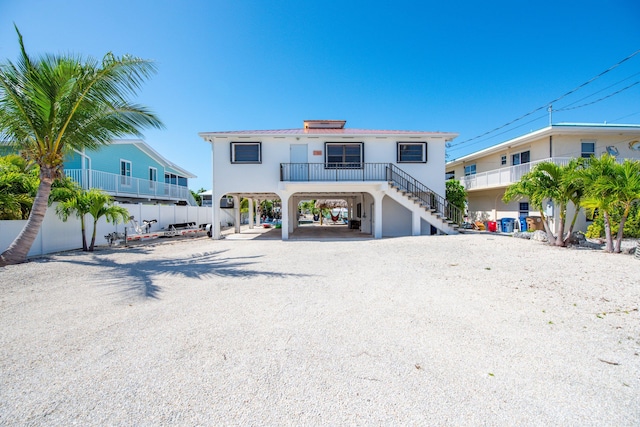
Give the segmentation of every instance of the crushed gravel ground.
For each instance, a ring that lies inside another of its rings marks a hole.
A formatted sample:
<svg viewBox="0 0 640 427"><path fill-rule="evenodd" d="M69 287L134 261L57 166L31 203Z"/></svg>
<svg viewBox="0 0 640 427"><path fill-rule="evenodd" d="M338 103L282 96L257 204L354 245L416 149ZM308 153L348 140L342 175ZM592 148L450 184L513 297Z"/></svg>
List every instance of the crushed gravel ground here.
<svg viewBox="0 0 640 427"><path fill-rule="evenodd" d="M538 242L486 234L453 235L353 241L193 240L159 242L131 248L101 248L96 253L67 252L0 269L0 425L89 426L120 425L150 426L165 425L393 425L470 426L485 425L640 426L640 261L631 255L607 254L599 250L554 248Z"/></svg>

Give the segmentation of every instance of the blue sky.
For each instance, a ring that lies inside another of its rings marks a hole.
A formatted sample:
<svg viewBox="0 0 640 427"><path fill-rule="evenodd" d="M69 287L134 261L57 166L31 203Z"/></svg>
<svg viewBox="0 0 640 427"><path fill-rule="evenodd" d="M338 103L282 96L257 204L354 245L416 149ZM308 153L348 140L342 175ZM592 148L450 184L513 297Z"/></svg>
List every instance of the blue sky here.
<svg viewBox="0 0 640 427"><path fill-rule="evenodd" d="M300 128L304 119L344 119L351 128L441 131L460 133L447 155L452 159L548 125L548 114L543 110L487 136L467 141L509 122L569 92L640 49L640 3L636 0L586 1L397 1L209 0L179 1L149 0L0 0L0 61L17 59L18 47L13 22L19 26L29 54L71 53L100 58L107 52L126 53L155 61L159 72L144 87L136 101L150 107L165 122L166 130L146 130L144 139L165 157L199 176L190 182L191 189L210 188L211 168L209 147L197 134L204 131ZM553 122L593 122L640 123L640 83L616 95L584 107L554 112ZM598 79L554 104L555 109L585 105L640 81L640 53Z"/></svg>

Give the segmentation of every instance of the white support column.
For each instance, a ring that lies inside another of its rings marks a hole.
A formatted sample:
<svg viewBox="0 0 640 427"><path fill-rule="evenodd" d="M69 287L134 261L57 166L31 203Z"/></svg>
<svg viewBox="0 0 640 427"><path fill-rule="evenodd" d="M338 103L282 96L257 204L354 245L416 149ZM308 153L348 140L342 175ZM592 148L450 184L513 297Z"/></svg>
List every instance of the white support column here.
<svg viewBox="0 0 640 427"><path fill-rule="evenodd" d="M239 234L241 231L240 225L241 227L240 220L241 216L240 215L240 198L237 196L233 196L234 204L234 223L235 233Z"/></svg>
<svg viewBox="0 0 640 427"><path fill-rule="evenodd" d="M220 239L221 235L221 214L220 203L221 195L217 194L212 191L212 221L211 225L212 229L212 239Z"/></svg>
<svg viewBox="0 0 640 427"><path fill-rule="evenodd" d="M282 236L282 240L289 240L290 224L291 219L290 210L290 198L288 193L283 192L280 193L281 205L281 213L282 219L281 217L282 225L281 230Z"/></svg>
<svg viewBox="0 0 640 427"><path fill-rule="evenodd" d="M289 234L293 233L295 230L297 224L298 218L297 214L296 197L289 197L287 204L288 204L289 216L289 225L288 230ZM284 201L283 204L284 206Z"/></svg>
<svg viewBox="0 0 640 427"><path fill-rule="evenodd" d="M412 214L412 236L420 236L421 234L421 217L420 213L418 209L423 209L417 207L413 209Z"/></svg>
<svg viewBox="0 0 640 427"><path fill-rule="evenodd" d="M377 191L373 194L374 200L374 214L373 218L374 224L373 236L376 240L382 238L382 223L383 219L382 214L382 201L384 196L384 192Z"/></svg>
<svg viewBox="0 0 640 427"><path fill-rule="evenodd" d="M248 213L249 217L248 222L248 228L253 230L254 226L254 207L253 200L252 198L248 198Z"/></svg>

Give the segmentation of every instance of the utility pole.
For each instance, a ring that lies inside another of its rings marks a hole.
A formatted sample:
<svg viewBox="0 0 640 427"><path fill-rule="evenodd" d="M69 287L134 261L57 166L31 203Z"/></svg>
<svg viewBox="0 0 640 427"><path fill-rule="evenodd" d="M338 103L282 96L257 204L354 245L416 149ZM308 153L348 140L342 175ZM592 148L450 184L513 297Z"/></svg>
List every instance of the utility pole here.
<svg viewBox="0 0 640 427"><path fill-rule="evenodd" d="M552 123L552 111L553 113L552 105L550 104L547 110L549 114L549 124L551 127Z"/></svg>

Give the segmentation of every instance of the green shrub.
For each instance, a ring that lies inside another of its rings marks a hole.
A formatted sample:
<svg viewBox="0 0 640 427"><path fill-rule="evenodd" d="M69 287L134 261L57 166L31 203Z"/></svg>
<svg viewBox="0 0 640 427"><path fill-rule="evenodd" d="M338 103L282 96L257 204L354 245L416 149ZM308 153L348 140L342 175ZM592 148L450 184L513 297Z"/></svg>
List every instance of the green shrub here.
<svg viewBox="0 0 640 427"><path fill-rule="evenodd" d="M640 204L634 203L625 222L624 227L623 237L630 238L640 238ZM588 238L600 238L605 237L604 228L604 221L601 215L596 215L592 224L588 226L585 236ZM611 221L612 234L615 236L619 229L619 223L621 216L621 212L613 212L610 217Z"/></svg>

